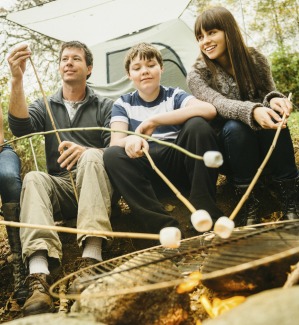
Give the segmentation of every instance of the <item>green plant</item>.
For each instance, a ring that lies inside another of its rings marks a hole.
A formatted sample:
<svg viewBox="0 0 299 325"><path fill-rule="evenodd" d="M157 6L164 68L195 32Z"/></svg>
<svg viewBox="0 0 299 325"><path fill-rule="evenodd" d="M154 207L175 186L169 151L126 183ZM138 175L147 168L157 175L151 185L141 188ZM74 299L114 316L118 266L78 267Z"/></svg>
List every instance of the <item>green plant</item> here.
<svg viewBox="0 0 299 325"><path fill-rule="evenodd" d="M29 139L14 142L10 145L15 149L21 160L21 164L22 168L21 169L22 178L27 173L32 170L36 170L35 159L34 161L33 150L36 157L37 165L39 170L44 171L46 170L46 166L44 148L44 138L41 136L36 136L31 139L32 145L32 149ZM4 119L3 128L4 126L4 136L7 141L11 140L15 138L9 128L8 123L7 117L8 113L7 114L8 108L8 95L4 94L1 98L1 101Z"/></svg>
<svg viewBox="0 0 299 325"><path fill-rule="evenodd" d="M296 93L299 88L299 73L298 75L299 67L299 53L297 52L275 51L270 57L272 69L273 76L277 89L281 92L287 96L291 91L293 96L292 99L295 109L299 111L299 97Z"/></svg>

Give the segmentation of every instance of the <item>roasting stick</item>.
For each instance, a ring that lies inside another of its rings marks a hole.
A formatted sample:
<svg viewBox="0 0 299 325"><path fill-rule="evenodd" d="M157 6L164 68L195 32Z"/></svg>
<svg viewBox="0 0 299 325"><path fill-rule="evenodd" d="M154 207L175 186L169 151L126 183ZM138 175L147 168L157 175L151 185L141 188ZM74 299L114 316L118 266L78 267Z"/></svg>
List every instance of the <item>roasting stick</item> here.
<svg viewBox="0 0 299 325"><path fill-rule="evenodd" d="M21 228L40 229L47 230L59 232L63 232L73 234L84 234L94 236L101 236L125 238L135 238L146 239L159 240L159 234L140 233L124 232L103 231L91 230L87 230L67 227L61 226L54 226L46 225L32 224L17 222L10 221L0 220L0 224L3 225L17 228Z"/></svg>
<svg viewBox="0 0 299 325"><path fill-rule="evenodd" d="M284 113L281 121L276 131L274 138L270 147L262 163L243 196L231 214L229 218L225 217L226 216L221 217L216 221L215 225L214 230L220 237L225 238L229 237L234 227L233 221L245 202L248 198L250 194L261 174L270 157L272 153L275 148L282 126L286 118L286 114ZM292 94L293 93L289 93L288 100L291 100Z"/></svg>
<svg viewBox="0 0 299 325"><path fill-rule="evenodd" d="M150 155L148 151L149 150L143 149L143 151L150 163L153 169L161 178L169 187L177 197L190 211L192 213L196 212L196 210L194 206L182 195L179 191L170 181L158 168L155 164Z"/></svg>
<svg viewBox="0 0 299 325"><path fill-rule="evenodd" d="M59 144L62 142L58 131L57 130L53 117L51 109L49 106L46 96L39 78L36 70L35 66L31 57L29 57L29 59L33 68L34 72L35 75L39 85L47 111L49 115L53 129L55 130L55 134L57 138L57 140ZM75 185L72 173L73 172L69 171L69 174L73 189L77 203L78 203L79 199L78 198L78 194Z"/></svg>
<svg viewBox="0 0 299 325"><path fill-rule="evenodd" d="M143 148L143 151L150 163L153 169L169 187L181 202L189 209L192 214L191 217L191 221L195 229L200 232L203 232L211 229L213 223L212 219L207 211L203 210L196 210L194 206L183 196L180 192L170 181L159 169L155 164L147 150ZM218 156L217 154L216 160L219 160Z"/></svg>
<svg viewBox="0 0 299 325"><path fill-rule="evenodd" d="M3 225L17 228L21 228L40 229L73 234L83 234L93 236L101 236L117 238L129 238L140 239L159 240L162 245L167 248L177 248L180 246L181 234L178 228L172 227L166 227L161 229L160 234L141 233L125 232L102 231L81 229L59 226L42 225L36 224L32 224L17 222L10 221L0 220L0 225Z"/></svg>

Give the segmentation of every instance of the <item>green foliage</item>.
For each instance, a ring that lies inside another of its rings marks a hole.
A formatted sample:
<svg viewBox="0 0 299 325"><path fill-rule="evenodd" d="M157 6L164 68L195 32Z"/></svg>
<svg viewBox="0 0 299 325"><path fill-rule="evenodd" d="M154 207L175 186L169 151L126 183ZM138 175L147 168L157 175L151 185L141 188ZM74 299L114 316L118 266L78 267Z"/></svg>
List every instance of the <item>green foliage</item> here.
<svg viewBox="0 0 299 325"><path fill-rule="evenodd" d="M299 53L295 52L291 53L292 52L279 51L279 50L272 53L270 57L272 67L272 72L275 83L278 90L283 93L287 96L291 91L292 95L292 100L296 109L299 110L299 96L298 92L299 86Z"/></svg>
<svg viewBox="0 0 299 325"><path fill-rule="evenodd" d="M295 112L293 112L288 119L288 124L293 140L296 140L296 142L299 142L299 112L297 111Z"/></svg>
<svg viewBox="0 0 299 325"><path fill-rule="evenodd" d="M32 170L36 170L35 162L33 152L34 151L36 157L38 169L41 171L46 171L46 166L44 148L44 138L41 136L34 136L32 139L32 146L34 150L32 152L31 145L29 139L22 140L14 142L10 144L15 150L21 159L22 167L21 174L22 172L22 177L27 173ZM3 94L1 97L1 101L3 113L4 121L4 136L7 141L17 139L13 135L9 128L7 118L8 105L9 99L7 87L7 83L5 87L2 81L0 84L2 85L1 90L3 90Z"/></svg>

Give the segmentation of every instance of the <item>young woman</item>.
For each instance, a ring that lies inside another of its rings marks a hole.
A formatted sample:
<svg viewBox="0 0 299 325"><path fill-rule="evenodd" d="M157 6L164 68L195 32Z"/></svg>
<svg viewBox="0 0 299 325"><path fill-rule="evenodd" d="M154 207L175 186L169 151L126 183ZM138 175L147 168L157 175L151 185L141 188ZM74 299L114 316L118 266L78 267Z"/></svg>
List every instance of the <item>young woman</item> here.
<svg viewBox="0 0 299 325"><path fill-rule="evenodd" d="M292 109L292 104L285 96L276 90L269 64L265 56L260 53L255 49L246 46L236 21L231 13L223 7L213 7L203 12L197 19L195 25L195 34L201 52L187 78L188 85L194 96L203 101L207 101L214 105L218 113L218 117L211 122L218 132L224 160L223 172L233 183L239 198L243 195L269 149L272 143L274 135L284 113L288 117ZM270 174L282 204L281 210L284 219L298 219L298 201L299 178L295 162L293 146L289 130L285 121L278 140L277 144L264 171ZM239 225L251 224L259 222L257 211L259 202L252 193L236 219Z"/></svg>

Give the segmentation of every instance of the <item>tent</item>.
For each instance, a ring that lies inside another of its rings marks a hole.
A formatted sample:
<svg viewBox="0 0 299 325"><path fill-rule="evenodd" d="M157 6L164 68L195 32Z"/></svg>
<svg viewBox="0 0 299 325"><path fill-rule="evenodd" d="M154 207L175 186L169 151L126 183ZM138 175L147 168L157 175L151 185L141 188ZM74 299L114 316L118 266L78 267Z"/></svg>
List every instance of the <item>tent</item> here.
<svg viewBox="0 0 299 325"><path fill-rule="evenodd" d="M43 5L24 10L11 13L7 15L7 19L25 27L61 41L79 40L88 45L94 54L94 66L92 75L89 81L92 87L101 94L109 97L114 98L133 89L132 84L126 75L123 65L123 61L126 51L133 45L140 42L146 42L153 43L161 50L164 62L164 72L162 76L162 84L170 86L178 86L188 91L185 80L186 74L194 62L198 53L198 49L193 32L193 16L187 8L190 4L190 0L83 0L56 0Z"/></svg>

